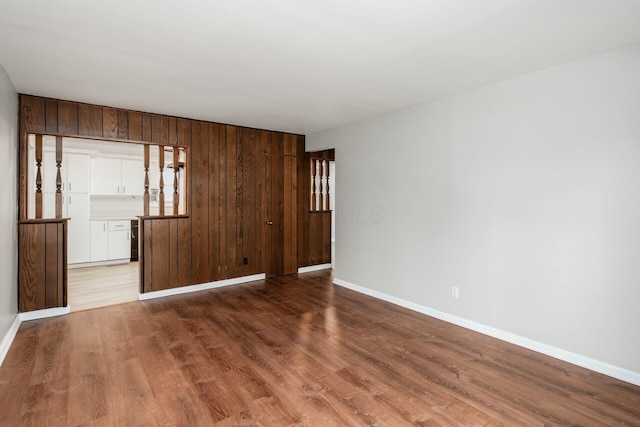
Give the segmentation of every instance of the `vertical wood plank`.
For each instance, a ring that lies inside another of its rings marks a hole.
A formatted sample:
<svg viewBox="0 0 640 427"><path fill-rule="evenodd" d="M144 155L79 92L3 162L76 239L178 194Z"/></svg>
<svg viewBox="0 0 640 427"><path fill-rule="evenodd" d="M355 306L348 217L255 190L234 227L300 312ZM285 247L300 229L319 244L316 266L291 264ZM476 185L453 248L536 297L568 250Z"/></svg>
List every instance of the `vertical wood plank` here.
<svg viewBox="0 0 640 427"><path fill-rule="evenodd" d="M45 121L45 126L46 132L57 133L58 131L58 101L51 99L47 99L45 103L45 112L46 116Z"/></svg>
<svg viewBox="0 0 640 427"><path fill-rule="evenodd" d="M23 312L41 309L46 307L45 295L43 283L45 282L45 267L46 263L43 261L46 255L44 242L45 236L45 224L19 224L19 311Z"/></svg>
<svg viewBox="0 0 640 427"><path fill-rule="evenodd" d="M59 235L58 230L59 223L46 223L45 226L45 256L44 260L45 268L45 278L44 282L45 294L45 308L51 308L59 306L58 295L58 271L62 266L58 259L58 255L60 247L58 239Z"/></svg>
<svg viewBox="0 0 640 427"><path fill-rule="evenodd" d="M227 148L226 137L227 127L223 125L219 125L219 136L217 164L218 175L217 175L219 183L218 188L218 207L219 235L219 255L218 278L225 279L229 277L227 270L228 263L227 244L227 177L226 173L227 163ZM215 164L212 166L215 168Z"/></svg>
<svg viewBox="0 0 640 427"><path fill-rule="evenodd" d="M101 137L103 136L103 111L102 107L85 104L78 104L78 131L79 135Z"/></svg>
<svg viewBox="0 0 640 427"><path fill-rule="evenodd" d="M242 270L243 257L244 237L245 230L243 221L244 217L243 213L244 209L243 198L244 198L243 179L245 166L244 165L244 157L242 140L243 134L243 129L236 127L235 132L236 136L235 141L236 154L235 161L236 170L235 179L235 214L234 218L236 223L236 230L235 234L236 244L234 271L234 276L239 276L243 275Z"/></svg>
<svg viewBox="0 0 640 427"><path fill-rule="evenodd" d="M191 164L192 200L191 204L192 232L192 253L193 279L195 283L204 283L208 281L209 274L208 221L208 154L207 150L208 136L208 123L193 121L192 126L192 157Z"/></svg>
<svg viewBox="0 0 640 427"><path fill-rule="evenodd" d="M143 141L142 132L142 113L130 111L128 113L128 136L130 140L139 141Z"/></svg>
<svg viewBox="0 0 640 427"><path fill-rule="evenodd" d="M124 140L130 139L129 136L129 113L125 110L118 110L118 119L117 117L118 125L118 138Z"/></svg>
<svg viewBox="0 0 640 427"><path fill-rule="evenodd" d="M175 117L168 117L168 144L171 145L177 145L178 143L178 135L177 118Z"/></svg>
<svg viewBox="0 0 640 427"><path fill-rule="evenodd" d="M290 207L293 201L292 192L292 182L293 178L292 173L292 157L285 155L283 158L284 165L283 188L283 245L283 274L291 273L291 253L293 236L291 232L291 226L293 219L291 215ZM290 138L286 134L285 139L285 148L289 145Z"/></svg>
<svg viewBox="0 0 640 427"><path fill-rule="evenodd" d="M25 96L24 101L24 107L29 117L27 130L34 132L44 132L46 129L46 123L45 102L43 98L30 96Z"/></svg>
<svg viewBox="0 0 640 427"><path fill-rule="evenodd" d="M192 275L192 258L191 254L192 249L191 236L191 218L181 218L177 220L178 226L178 269L177 286L185 286L193 284Z"/></svg>
<svg viewBox="0 0 640 427"><path fill-rule="evenodd" d="M151 141L157 144L161 144L166 145L169 140L169 121L168 116L153 114L151 117Z"/></svg>
<svg viewBox="0 0 640 427"><path fill-rule="evenodd" d="M73 135L78 135L78 104L73 102L63 101L58 101L58 132L62 134Z"/></svg>
<svg viewBox="0 0 640 427"><path fill-rule="evenodd" d="M143 220L141 229L142 233L139 237L143 239L141 247L142 251L142 269L143 279L142 284L144 292L150 292L154 290L153 284L154 282L153 272L152 268L154 256L152 243L153 225L153 221L148 219Z"/></svg>
<svg viewBox="0 0 640 427"><path fill-rule="evenodd" d="M236 147L236 127L227 125L226 128L226 192L226 209L227 245L227 253L226 278L235 277L236 273L237 241L237 235L236 220L237 216L236 205L236 189L237 171L236 158L237 154Z"/></svg>
<svg viewBox="0 0 640 427"><path fill-rule="evenodd" d="M152 142L153 140L152 129L152 115L147 113L142 113L142 141L148 142Z"/></svg>
<svg viewBox="0 0 640 427"><path fill-rule="evenodd" d="M170 244L169 240L170 236L169 231L169 220L157 219L159 220L150 220L152 225L150 237L150 242L152 257L145 259L145 262L151 264L151 269L153 273L152 287L154 291L167 289L171 287L169 282L170 278L170 263L169 252Z"/></svg>
<svg viewBox="0 0 640 427"><path fill-rule="evenodd" d="M264 241L266 214L264 189L266 188L265 181L265 142L267 139L267 131L258 130L256 136L256 155L255 159L256 163L256 212L255 216L256 248L256 265L255 272L260 273L265 272L264 255Z"/></svg>
<svg viewBox="0 0 640 427"><path fill-rule="evenodd" d="M209 126L209 220L209 248L210 268L209 275L211 281L220 280L220 180L219 156L221 127L220 125L211 123Z"/></svg>
<svg viewBox="0 0 640 427"><path fill-rule="evenodd" d="M168 223L168 236L169 234L168 243L168 285L170 288L174 288L178 286L178 247L179 249L178 240L178 219L170 219L168 220L162 221Z"/></svg>
<svg viewBox="0 0 640 427"><path fill-rule="evenodd" d="M321 262L322 264L331 263L331 216L330 212L326 212L322 214L323 222L322 242L322 246L323 254Z"/></svg>
<svg viewBox="0 0 640 427"><path fill-rule="evenodd" d="M242 271L243 275L256 274L257 259L256 238L257 230L255 221L258 204L256 201L256 183L260 176L256 172L256 131L253 129L243 129L242 145L244 166L243 173L243 226L244 232L242 256L247 258L247 265L241 260L243 267Z"/></svg>
<svg viewBox="0 0 640 427"><path fill-rule="evenodd" d="M58 266L57 271L57 303L59 307L63 307L67 306L66 293L67 284L66 279L68 277L67 272L68 267L66 257L68 246L67 234L66 232L67 222L58 223L57 230L58 247L59 249L57 255Z"/></svg>
<svg viewBox="0 0 640 427"><path fill-rule="evenodd" d="M114 108L107 107L103 107L103 113L102 111L103 121L103 137L107 138L111 138L118 139L119 130L118 121L119 117L118 110Z"/></svg>

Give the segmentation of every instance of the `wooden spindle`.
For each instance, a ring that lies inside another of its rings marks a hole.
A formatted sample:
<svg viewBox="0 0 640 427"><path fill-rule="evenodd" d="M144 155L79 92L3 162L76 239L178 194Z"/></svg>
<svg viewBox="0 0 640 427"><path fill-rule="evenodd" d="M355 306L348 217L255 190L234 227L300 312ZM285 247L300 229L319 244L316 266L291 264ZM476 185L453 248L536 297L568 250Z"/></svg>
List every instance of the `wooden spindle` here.
<svg viewBox="0 0 640 427"><path fill-rule="evenodd" d="M144 197L143 195L144 203L144 207L143 209L145 217L149 215L149 201L150 203L149 196L149 177L150 155L150 146L146 144L144 146L144 169L145 173L144 184Z"/></svg>
<svg viewBox="0 0 640 427"><path fill-rule="evenodd" d="M316 173L315 159L311 159L310 163L311 165L311 188L312 186L311 193L311 211L315 211L317 210L316 203L316 176L315 171Z"/></svg>
<svg viewBox="0 0 640 427"><path fill-rule="evenodd" d="M179 163L179 151L176 147L173 150L173 158L174 176L174 180L173 187L174 185L173 204L173 214L178 216L179 212L179 192L178 188L179 182L178 183Z"/></svg>
<svg viewBox="0 0 640 427"><path fill-rule="evenodd" d="M36 177L35 206L35 218L42 218L42 214L43 210L42 201L43 197L42 192L42 173L43 143L43 139L42 135L36 135L35 150L36 173Z"/></svg>
<svg viewBox="0 0 640 427"><path fill-rule="evenodd" d="M327 162L326 177L326 209L328 212L331 208L330 207L330 188L329 183L330 171L329 162Z"/></svg>
<svg viewBox="0 0 640 427"><path fill-rule="evenodd" d="M55 205L55 218L62 218L63 205L62 184L61 168L62 166L63 154L62 137L57 135L56 140L56 182Z"/></svg>
<svg viewBox="0 0 640 427"><path fill-rule="evenodd" d="M323 210L323 201L324 203L323 194L323 185L322 176L323 172L322 167L322 163L321 159L316 161L317 167L317 177L319 184L318 199L319 197L318 206L318 210L321 211Z"/></svg>
<svg viewBox="0 0 640 427"><path fill-rule="evenodd" d="M159 179L159 215L164 216L165 205L164 182L164 175L163 177L165 162L165 154L163 146L158 146L159 154L159 174L160 172Z"/></svg>

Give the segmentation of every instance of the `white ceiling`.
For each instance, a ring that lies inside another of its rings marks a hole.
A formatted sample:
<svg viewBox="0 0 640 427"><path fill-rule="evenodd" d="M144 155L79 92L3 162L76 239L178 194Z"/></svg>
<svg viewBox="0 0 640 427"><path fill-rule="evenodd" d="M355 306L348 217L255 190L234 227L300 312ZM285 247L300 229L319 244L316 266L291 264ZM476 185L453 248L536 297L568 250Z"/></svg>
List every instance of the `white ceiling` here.
<svg viewBox="0 0 640 427"><path fill-rule="evenodd" d="M0 61L19 92L247 126L307 134L445 96L640 40L640 0L217 0L122 0L104 1L68 0L0 0Z"/></svg>

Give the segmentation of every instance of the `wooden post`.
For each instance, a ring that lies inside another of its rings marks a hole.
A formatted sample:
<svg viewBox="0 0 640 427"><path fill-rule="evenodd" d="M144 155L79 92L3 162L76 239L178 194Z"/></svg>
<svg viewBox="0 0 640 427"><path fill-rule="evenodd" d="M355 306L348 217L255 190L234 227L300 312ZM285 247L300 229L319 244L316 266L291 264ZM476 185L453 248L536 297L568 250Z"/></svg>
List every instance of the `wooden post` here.
<svg viewBox="0 0 640 427"><path fill-rule="evenodd" d="M174 185L173 204L173 215L179 215L179 192L178 188L179 184L178 180L179 166L179 150L176 146L173 149L173 158L174 176L174 180L173 187Z"/></svg>
<svg viewBox="0 0 640 427"><path fill-rule="evenodd" d="M312 189L311 194L311 211L315 211L317 210L316 201L316 169L315 159L310 159L311 171L311 185Z"/></svg>
<svg viewBox="0 0 640 427"><path fill-rule="evenodd" d="M164 183L164 179L163 175L165 163L165 157L164 146L158 146L159 154L159 170L160 174L159 179L159 215L164 217L165 204Z"/></svg>
<svg viewBox="0 0 640 427"><path fill-rule="evenodd" d="M63 197L62 192L62 183L61 170L63 154L62 140L62 136L57 136L56 139L56 183L55 206L55 218L62 218L62 201Z"/></svg>
<svg viewBox="0 0 640 427"><path fill-rule="evenodd" d="M36 174L36 180L35 203L35 218L42 218L43 207L42 204L43 197L42 192L42 173L41 166L42 168L43 148L43 139L42 135L36 135L35 150Z"/></svg>
<svg viewBox="0 0 640 427"><path fill-rule="evenodd" d="M326 210L329 211L330 209L330 191L329 180L330 172L329 161L326 161Z"/></svg>
<svg viewBox="0 0 640 427"><path fill-rule="evenodd" d="M144 146L144 169L145 173L144 184L144 208L143 208L145 217L149 215L149 177L150 155L150 147L147 143Z"/></svg>

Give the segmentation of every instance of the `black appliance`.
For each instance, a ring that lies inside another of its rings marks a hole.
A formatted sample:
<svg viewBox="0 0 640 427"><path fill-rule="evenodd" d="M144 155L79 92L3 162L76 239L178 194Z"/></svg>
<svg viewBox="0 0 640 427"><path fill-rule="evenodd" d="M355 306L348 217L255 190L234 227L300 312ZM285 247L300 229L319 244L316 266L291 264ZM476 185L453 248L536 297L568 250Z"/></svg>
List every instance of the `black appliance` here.
<svg viewBox="0 0 640 427"><path fill-rule="evenodd" d="M138 261L139 253L138 236L139 230L138 228L139 220L134 218L131 222L131 255L130 260L131 262Z"/></svg>

